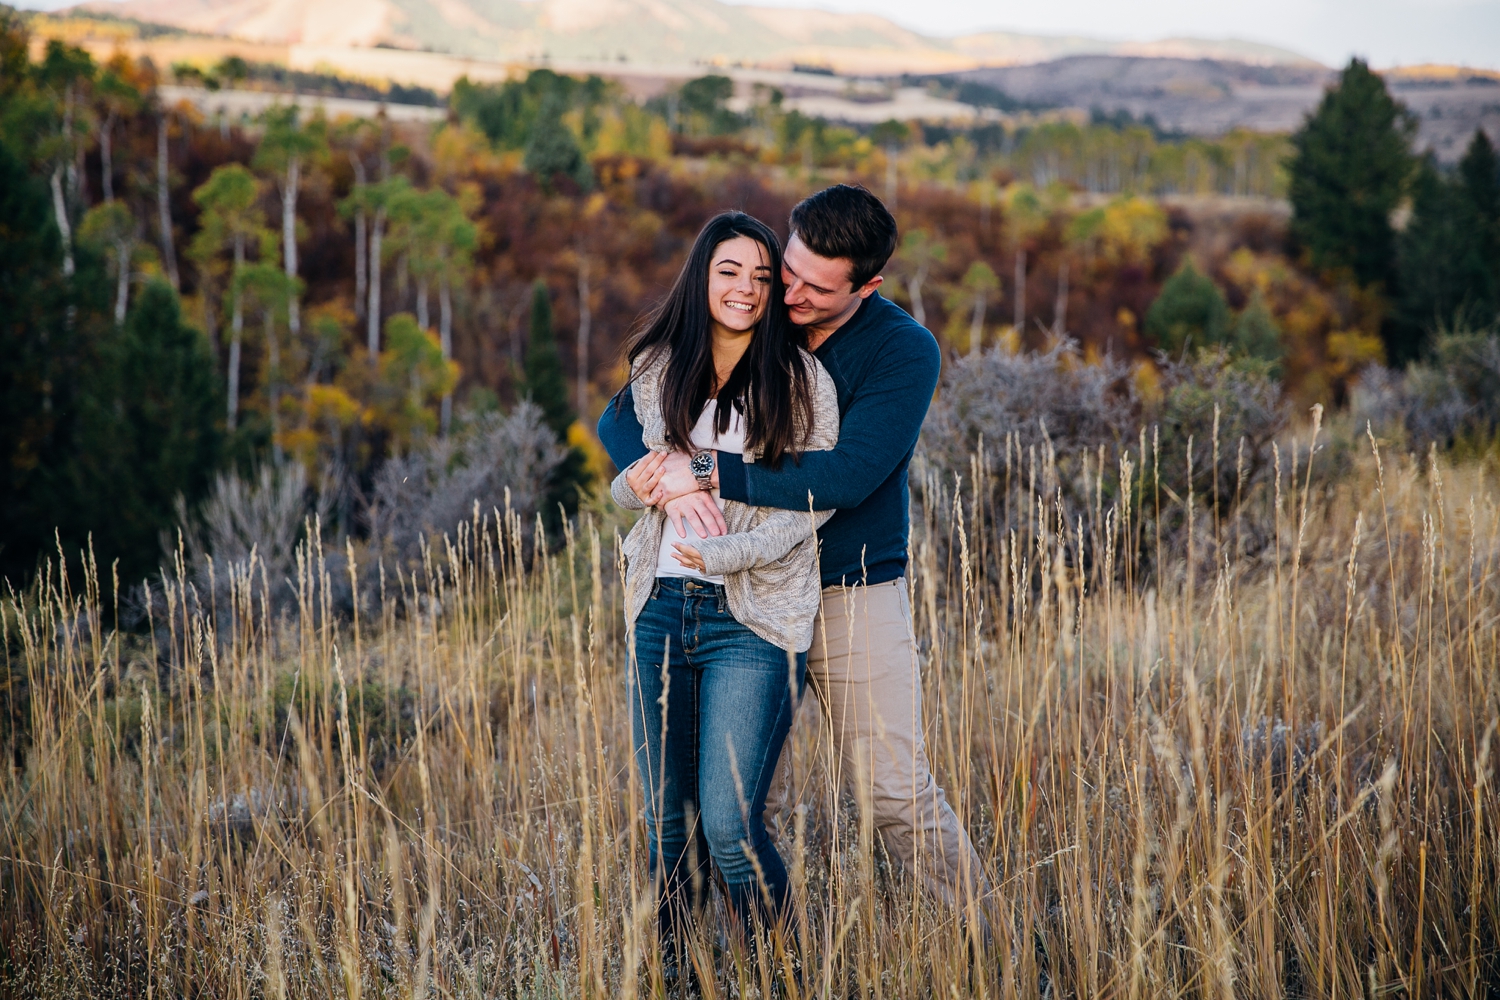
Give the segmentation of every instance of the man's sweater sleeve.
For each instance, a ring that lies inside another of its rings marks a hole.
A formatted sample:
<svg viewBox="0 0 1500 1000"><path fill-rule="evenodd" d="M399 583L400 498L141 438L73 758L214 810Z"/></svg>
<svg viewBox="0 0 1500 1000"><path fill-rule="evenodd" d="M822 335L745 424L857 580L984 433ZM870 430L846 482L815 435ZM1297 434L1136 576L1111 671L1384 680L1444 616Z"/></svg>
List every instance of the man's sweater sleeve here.
<svg viewBox="0 0 1500 1000"><path fill-rule="evenodd" d="M904 338L903 348L885 351L842 416L838 444L833 450L806 452L798 460L786 459L775 469L758 464L744 464L734 455L720 455L720 490L722 497L760 506L806 511L810 492L815 510L846 509L858 506L892 473L915 444L938 381L941 365L940 349L925 330L922 335Z"/></svg>
<svg viewBox="0 0 1500 1000"><path fill-rule="evenodd" d="M648 450L643 441L643 429L636 415L631 387L626 386L617 404L613 399L606 407L597 425L597 432L600 440L618 470L623 470L646 454Z"/></svg>

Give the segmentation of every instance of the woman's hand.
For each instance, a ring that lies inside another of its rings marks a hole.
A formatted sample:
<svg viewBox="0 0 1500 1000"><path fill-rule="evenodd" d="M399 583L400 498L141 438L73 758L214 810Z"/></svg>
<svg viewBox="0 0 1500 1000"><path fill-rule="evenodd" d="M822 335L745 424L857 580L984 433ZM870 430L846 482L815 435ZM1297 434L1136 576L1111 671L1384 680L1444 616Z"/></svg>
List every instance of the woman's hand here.
<svg viewBox="0 0 1500 1000"><path fill-rule="evenodd" d="M674 542L673 547L675 551L674 556L680 564L686 568L694 570L700 573L706 573L706 565L701 554L697 548L682 543Z"/></svg>
<svg viewBox="0 0 1500 1000"><path fill-rule="evenodd" d="M662 452L652 452L631 465L626 471L626 481L638 498L649 506L655 505L653 495L657 489L661 479L667 454Z"/></svg>
<svg viewBox="0 0 1500 1000"><path fill-rule="evenodd" d="M691 526L699 537L715 537L727 534L727 523L711 494L702 490L676 497L668 501L663 508L679 537L687 537L684 521Z"/></svg>

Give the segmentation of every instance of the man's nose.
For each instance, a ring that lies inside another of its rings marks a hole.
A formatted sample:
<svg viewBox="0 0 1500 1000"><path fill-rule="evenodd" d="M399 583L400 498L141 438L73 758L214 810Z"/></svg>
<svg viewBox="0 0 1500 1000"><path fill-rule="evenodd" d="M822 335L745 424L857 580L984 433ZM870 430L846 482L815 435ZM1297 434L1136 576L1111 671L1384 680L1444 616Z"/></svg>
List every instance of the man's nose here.
<svg viewBox="0 0 1500 1000"><path fill-rule="evenodd" d="M787 287L784 297L784 302L789 305L794 303L800 296L804 282L797 278L794 278L787 283Z"/></svg>

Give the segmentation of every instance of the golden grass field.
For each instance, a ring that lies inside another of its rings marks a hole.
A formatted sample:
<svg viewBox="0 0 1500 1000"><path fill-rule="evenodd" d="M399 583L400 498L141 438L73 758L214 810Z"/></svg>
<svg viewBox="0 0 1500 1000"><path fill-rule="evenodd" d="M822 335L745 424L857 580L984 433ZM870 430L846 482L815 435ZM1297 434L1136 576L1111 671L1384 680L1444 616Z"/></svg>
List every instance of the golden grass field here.
<svg viewBox="0 0 1500 1000"><path fill-rule="evenodd" d="M1222 518L1205 497L1174 497L1159 489L1149 444L1109 460L1092 509L1060 510L1045 457L973 465L962 477L918 475L910 583L925 667L928 752L999 887L994 939L971 966L960 915L929 903L882 859L855 795L837 794L818 713L806 704L792 742L800 805L784 836L798 897L795 926L748 959L711 930L695 945L704 996L1481 997L1500 989L1500 850L1492 776L1500 673L1500 521L1493 464L1383 454L1354 434L1337 478L1307 468L1308 427L1275 478ZM185 568L157 584L153 631L115 632L116 590L107 567L87 567L86 586L71 590L57 573L9 601L4 620L11 702L24 736L0 785L0 991L14 996L277 997L646 997L661 992L637 781L630 761L613 515L586 514L553 554L529 559L518 519L476 508L475 519L436 539L420 567L385 567L374 599L352 621L331 611L332 580L313 539L295 572L296 605L268 616L270 581L252 566L214 568L234 597L214 615L194 612ZM1174 510L1183 544L1158 541ZM782 975L801 952L801 979Z"/></svg>

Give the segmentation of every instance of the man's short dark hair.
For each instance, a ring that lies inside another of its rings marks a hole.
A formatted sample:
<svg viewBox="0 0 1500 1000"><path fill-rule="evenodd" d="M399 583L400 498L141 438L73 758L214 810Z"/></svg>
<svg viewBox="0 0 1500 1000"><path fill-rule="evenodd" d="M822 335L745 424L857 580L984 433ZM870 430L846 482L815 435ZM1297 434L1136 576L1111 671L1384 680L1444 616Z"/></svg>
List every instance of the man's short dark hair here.
<svg viewBox="0 0 1500 1000"><path fill-rule="evenodd" d="M851 260L850 282L856 290L879 274L895 250L897 243L897 227L895 219L881 201L862 185L837 184L809 196L794 207L790 216L789 231L815 254L829 259L844 258Z"/></svg>

